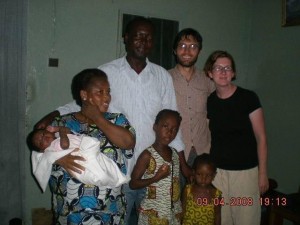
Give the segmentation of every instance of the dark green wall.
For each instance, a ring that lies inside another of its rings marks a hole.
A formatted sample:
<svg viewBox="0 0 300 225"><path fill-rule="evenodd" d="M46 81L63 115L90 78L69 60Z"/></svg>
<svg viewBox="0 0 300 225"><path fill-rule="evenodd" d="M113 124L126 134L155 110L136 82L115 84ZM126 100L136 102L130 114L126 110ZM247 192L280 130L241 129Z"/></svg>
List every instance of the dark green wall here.
<svg viewBox="0 0 300 225"><path fill-rule="evenodd" d="M200 31L204 39L203 47L197 66L202 67L207 56L214 50L219 49L228 50L236 59L238 74L237 84L255 90L260 97L265 111L269 149L269 175L278 181L280 190L286 192L295 192L300 184L300 152L299 122L300 108L299 100L300 68L299 61L300 49L300 26L290 27L285 28L281 27L281 0L266 0L262 1L254 0L210 0L191 0L187 1L175 0L171 1L163 0L103 0L71 1L65 0L55 1L29 0L28 14L27 69L27 89L30 94L27 98L27 122L29 129L44 115L58 106L67 102L71 99L70 84L73 75L84 68L98 66L120 56L124 51L120 28L121 20L120 13L129 13L179 21L179 28L192 27ZM44 194L41 193L30 173L29 152L26 150L26 177L25 181L26 223L30 224L32 208L44 207L50 208L50 195L48 191ZM59 68L48 67L48 57L59 58Z"/></svg>

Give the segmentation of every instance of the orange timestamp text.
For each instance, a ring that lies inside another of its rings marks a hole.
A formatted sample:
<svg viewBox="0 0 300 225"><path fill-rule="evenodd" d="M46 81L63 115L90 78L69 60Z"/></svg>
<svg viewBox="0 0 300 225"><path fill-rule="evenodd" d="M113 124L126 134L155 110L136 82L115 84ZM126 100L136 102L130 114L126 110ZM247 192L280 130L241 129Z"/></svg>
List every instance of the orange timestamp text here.
<svg viewBox="0 0 300 225"><path fill-rule="evenodd" d="M254 202L252 197L232 197L228 200L230 201L225 201L224 197L219 197L221 198L213 198L213 199L209 201L209 199L205 198L197 198L197 205L202 206L210 205L212 204L216 206L226 206L224 205L231 206L251 206L255 203ZM260 205L268 206L270 205L283 206L287 205L287 200L285 197L271 198L261 197L259 200Z"/></svg>

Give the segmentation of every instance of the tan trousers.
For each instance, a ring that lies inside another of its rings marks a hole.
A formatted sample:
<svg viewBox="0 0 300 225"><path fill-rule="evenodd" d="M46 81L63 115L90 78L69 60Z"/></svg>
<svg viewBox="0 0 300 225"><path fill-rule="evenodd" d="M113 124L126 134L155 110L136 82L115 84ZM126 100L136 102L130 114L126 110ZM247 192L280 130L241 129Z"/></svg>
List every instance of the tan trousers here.
<svg viewBox="0 0 300 225"><path fill-rule="evenodd" d="M259 225L260 223L261 212L260 197L258 183L258 168L256 167L251 169L238 171L233 171L218 169L217 174L213 182L216 188L222 191L222 196L224 200L225 205L221 208L221 217L222 225Z"/></svg>

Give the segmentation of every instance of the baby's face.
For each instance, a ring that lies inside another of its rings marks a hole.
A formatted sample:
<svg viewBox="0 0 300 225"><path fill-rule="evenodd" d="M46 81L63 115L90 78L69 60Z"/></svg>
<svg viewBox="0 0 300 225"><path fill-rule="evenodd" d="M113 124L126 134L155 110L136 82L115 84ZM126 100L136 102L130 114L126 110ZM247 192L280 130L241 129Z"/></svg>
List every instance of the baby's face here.
<svg viewBox="0 0 300 225"><path fill-rule="evenodd" d="M46 148L50 146L51 142L55 139L55 137L54 133L50 132L46 130L39 130L41 131L37 131L33 138L33 142L35 146L36 146L43 152Z"/></svg>

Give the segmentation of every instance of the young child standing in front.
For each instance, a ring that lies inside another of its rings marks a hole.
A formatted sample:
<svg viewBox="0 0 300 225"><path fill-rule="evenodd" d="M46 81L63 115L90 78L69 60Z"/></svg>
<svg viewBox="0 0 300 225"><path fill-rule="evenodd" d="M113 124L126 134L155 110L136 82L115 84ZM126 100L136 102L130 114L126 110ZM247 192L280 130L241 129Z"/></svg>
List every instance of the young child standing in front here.
<svg viewBox="0 0 300 225"><path fill-rule="evenodd" d="M177 225L181 224L181 211L182 211L180 198L179 165L179 157L176 150L170 147L169 145L176 136L181 122L181 115L176 111L165 109L158 113L153 127L156 137L155 141L152 145L142 152L138 159L131 175L131 180L129 184L132 189L146 188L146 195L139 208L139 216L138 225L158 224L162 225L167 224Z"/></svg>
<svg viewBox="0 0 300 225"><path fill-rule="evenodd" d="M194 180L192 184L187 184L184 190L182 198L183 216L183 225L194 225L198 224L209 225L221 225L221 204L223 203L221 197L221 191L215 188L212 184L212 182L216 174L216 167L211 159L209 154L205 153L196 157L193 164L193 170Z"/></svg>

